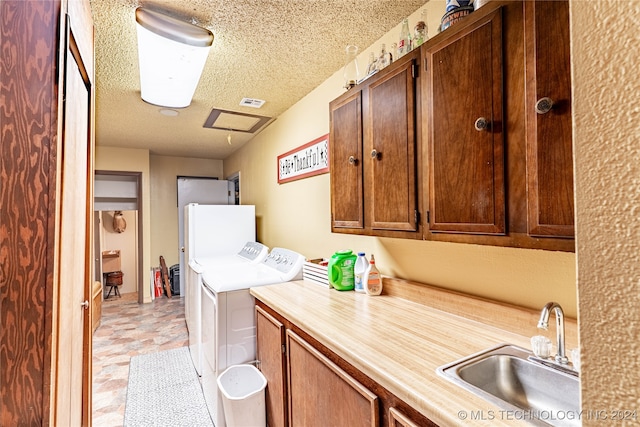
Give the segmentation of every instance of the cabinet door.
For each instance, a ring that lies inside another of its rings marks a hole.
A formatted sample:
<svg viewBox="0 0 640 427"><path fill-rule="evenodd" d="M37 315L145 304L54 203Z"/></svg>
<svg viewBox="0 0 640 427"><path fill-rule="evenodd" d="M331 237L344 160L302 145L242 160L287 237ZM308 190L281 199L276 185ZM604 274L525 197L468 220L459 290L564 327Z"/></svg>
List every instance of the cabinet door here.
<svg viewBox="0 0 640 427"><path fill-rule="evenodd" d="M429 228L431 232L448 232L503 235L506 231L505 212L503 106L502 11L498 9L464 30L439 42L425 47L427 74L425 84L423 111L427 118L426 137L428 141L429 210Z"/></svg>
<svg viewBox="0 0 640 427"><path fill-rule="evenodd" d="M365 111L365 142L364 146L365 193L367 220L372 229L386 230L417 231L416 147L416 108L414 60L403 58L404 64L400 67L396 68L369 84L365 96L367 107ZM409 54L414 58L419 54L417 50Z"/></svg>
<svg viewBox="0 0 640 427"><path fill-rule="evenodd" d="M418 425L411 420L404 414L400 411L394 407L390 407L389 410L389 427L418 427Z"/></svg>
<svg viewBox="0 0 640 427"><path fill-rule="evenodd" d="M379 427L379 404L378 397L358 382L292 331L287 330L288 369L289 387L289 426L322 427L328 426L373 427Z"/></svg>
<svg viewBox="0 0 640 427"><path fill-rule="evenodd" d="M265 396L267 423L270 427L283 427L287 426L286 393L286 383L285 368L286 362L284 354L285 338L285 328L283 324L260 307L256 306L256 320L257 358L260 370L267 380L267 384Z"/></svg>
<svg viewBox="0 0 640 427"><path fill-rule="evenodd" d="M330 165L331 197L332 228L351 228L360 229L364 228L363 205L362 158L362 102L361 91L355 90L351 96L342 97L330 104Z"/></svg>
<svg viewBox="0 0 640 427"><path fill-rule="evenodd" d="M572 150L571 87L569 37L569 1L562 1L525 2L526 86L527 166L528 234L537 236L574 237L574 212Z"/></svg>

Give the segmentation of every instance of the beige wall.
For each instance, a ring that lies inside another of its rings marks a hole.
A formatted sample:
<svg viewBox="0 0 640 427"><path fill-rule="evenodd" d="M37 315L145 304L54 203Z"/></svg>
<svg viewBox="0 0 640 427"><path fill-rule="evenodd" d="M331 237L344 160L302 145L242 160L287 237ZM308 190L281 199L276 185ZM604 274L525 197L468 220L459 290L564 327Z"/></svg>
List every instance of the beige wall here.
<svg viewBox="0 0 640 427"><path fill-rule="evenodd" d="M141 205L139 211L139 224L142 228L142 237L140 259L139 265L141 270L139 274L142 293L142 300L145 302L151 302L151 297L149 283L149 272L151 267L149 255L151 246L149 233L151 221L149 173L149 151L141 149L132 149L108 147L97 145L96 150L95 169L102 171L137 172L141 172Z"/></svg>
<svg viewBox="0 0 640 427"><path fill-rule="evenodd" d="M178 213L177 202L177 176L217 177L222 180L222 160L216 160L150 155L150 162L151 177L150 181L152 218L151 225L151 266L159 266L159 256L163 255L168 267L179 263Z"/></svg>
<svg viewBox="0 0 640 427"><path fill-rule="evenodd" d="M571 0L574 127L577 227L577 258L582 374L582 401L584 409L601 410L610 417L606 420L583 419L584 426L617 425L637 425L637 418L626 423L612 420L610 410L640 410L640 222L638 217L640 212L640 81L637 76L640 65L640 0L597 0L587 1Z"/></svg>
<svg viewBox="0 0 640 427"><path fill-rule="evenodd" d="M225 160L225 174L241 171L241 192L243 204L255 204L258 218L258 239L269 246L282 246L291 248L310 258L327 257L337 250L347 248L374 254L382 274L409 279L537 309L552 300L560 302L569 316L576 317L576 290L575 255L570 253L484 246L332 234L330 230L330 194L328 174L279 185L276 178L276 160L277 156L327 133L329 129L328 103L343 92L341 69L281 116L250 143ZM360 63L364 68L370 50L378 51L382 41L390 47L400 30L399 26L368 48L362 51ZM443 1L432 0L428 5L430 21L437 22L442 15ZM437 24L429 23L429 35L435 35ZM410 22L416 22L420 15L419 10L410 17Z"/></svg>

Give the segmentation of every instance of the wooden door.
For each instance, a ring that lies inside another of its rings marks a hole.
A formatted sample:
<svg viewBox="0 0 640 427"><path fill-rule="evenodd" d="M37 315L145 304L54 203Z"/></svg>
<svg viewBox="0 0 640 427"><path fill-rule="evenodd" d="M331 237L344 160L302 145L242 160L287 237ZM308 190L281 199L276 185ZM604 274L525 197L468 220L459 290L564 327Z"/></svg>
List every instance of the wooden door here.
<svg viewBox="0 0 640 427"><path fill-rule="evenodd" d="M286 371L285 344L285 328L283 324L260 307L256 306L256 334L257 344L256 351L260 370L267 380L267 384L265 396L267 423L269 427L287 427Z"/></svg>
<svg viewBox="0 0 640 427"><path fill-rule="evenodd" d="M501 8L497 10L460 32L424 49L426 72L423 110L427 117L426 130L429 185L429 228L431 232L445 232L502 235L506 233L504 167L503 102L502 86L503 82L502 19Z"/></svg>
<svg viewBox="0 0 640 427"><path fill-rule="evenodd" d="M90 403L91 323L89 306L91 298L93 261L91 256L90 235L92 208L91 182L93 173L91 160L92 152L91 122L92 90L90 78L67 19L67 42L66 46L63 115L63 137L59 149L60 160L59 192L60 208L58 225L57 301L57 343L54 347L57 369L55 373L56 391L54 425L84 425L90 417Z"/></svg>
<svg viewBox="0 0 640 427"><path fill-rule="evenodd" d="M528 205L528 234L535 236L574 237L574 209L571 98L571 82L569 34L569 3L565 0L525 3L525 39L526 53L525 58L526 76L527 187Z"/></svg>
<svg viewBox="0 0 640 427"><path fill-rule="evenodd" d="M352 89L352 93L338 99L330 104L330 160L331 202L332 230L338 228L363 229L364 225L362 155L363 132L362 127L362 98L360 90Z"/></svg>
<svg viewBox="0 0 640 427"><path fill-rule="evenodd" d="M364 116L366 130L363 154L366 187L365 194L365 208L367 215L367 223L373 229L384 230L417 231L417 198L416 175L416 129L415 62L419 51L415 50L402 60L406 62L369 84L365 99L367 105Z"/></svg>
<svg viewBox="0 0 640 427"><path fill-rule="evenodd" d="M377 396L332 362L291 330L287 330L287 351L289 394L289 426L322 427L328 426L373 427L379 427L379 400Z"/></svg>

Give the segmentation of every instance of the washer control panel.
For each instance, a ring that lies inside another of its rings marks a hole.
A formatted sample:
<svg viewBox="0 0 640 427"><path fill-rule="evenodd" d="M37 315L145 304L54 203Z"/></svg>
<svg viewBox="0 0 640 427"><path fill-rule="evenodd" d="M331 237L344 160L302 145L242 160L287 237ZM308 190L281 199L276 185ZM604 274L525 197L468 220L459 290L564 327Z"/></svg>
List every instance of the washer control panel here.
<svg viewBox="0 0 640 427"><path fill-rule="evenodd" d="M267 257L269 249L268 247L258 242L247 242L242 249L238 253L237 255L250 261L261 262Z"/></svg>
<svg viewBox="0 0 640 427"><path fill-rule="evenodd" d="M282 275L284 281L295 280L301 274L302 266L305 260L304 256L294 251L283 248L273 248L263 262L261 263L268 267L279 271Z"/></svg>

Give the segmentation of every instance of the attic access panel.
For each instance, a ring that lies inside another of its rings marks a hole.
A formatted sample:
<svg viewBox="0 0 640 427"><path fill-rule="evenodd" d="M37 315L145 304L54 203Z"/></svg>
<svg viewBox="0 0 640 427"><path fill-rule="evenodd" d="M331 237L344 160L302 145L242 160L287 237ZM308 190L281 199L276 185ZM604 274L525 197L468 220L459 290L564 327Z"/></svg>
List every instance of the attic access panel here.
<svg viewBox="0 0 640 427"><path fill-rule="evenodd" d="M249 133L255 133L273 121L273 118L257 115L231 111L227 110L213 109L206 121L203 127L208 128L229 131L235 131Z"/></svg>

